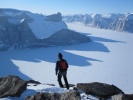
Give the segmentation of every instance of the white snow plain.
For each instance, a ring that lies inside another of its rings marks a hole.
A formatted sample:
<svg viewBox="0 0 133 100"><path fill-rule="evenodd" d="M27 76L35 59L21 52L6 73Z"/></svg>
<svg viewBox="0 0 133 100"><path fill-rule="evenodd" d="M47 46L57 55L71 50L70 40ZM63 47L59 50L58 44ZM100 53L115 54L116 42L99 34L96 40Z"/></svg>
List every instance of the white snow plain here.
<svg viewBox="0 0 133 100"><path fill-rule="evenodd" d="M72 84L81 83L100 82L110 84L112 84L123 90L125 93L129 94L133 93L133 79L132 81L133 75L133 44L133 35L132 33L122 32L113 31L101 29L92 28L74 24L67 24L69 29L71 29L82 33L88 36L92 39L92 42L74 45L70 45L57 47L42 48L38 49L16 50L0 52L0 66L1 68L0 73L0 77L3 77L9 75L16 75L26 80L31 79L45 83L53 84L57 85L54 87L50 87L50 88L44 85L31 88L33 86L29 86L27 91L25 91L19 99L19 100L23 100L27 95L32 95L37 91L46 91L44 90L56 92L68 91L65 89L60 89L57 82L57 77L55 74L55 64L58 58L57 56L60 51L63 55L63 56L67 61L69 65L68 74L68 82ZM3 100L18 100L18 98L3 98Z"/></svg>

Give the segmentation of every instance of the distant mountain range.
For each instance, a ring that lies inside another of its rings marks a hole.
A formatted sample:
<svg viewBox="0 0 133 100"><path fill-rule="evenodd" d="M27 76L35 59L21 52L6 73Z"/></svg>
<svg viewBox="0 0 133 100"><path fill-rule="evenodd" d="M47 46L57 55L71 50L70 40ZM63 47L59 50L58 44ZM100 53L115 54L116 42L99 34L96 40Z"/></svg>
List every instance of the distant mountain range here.
<svg viewBox="0 0 133 100"><path fill-rule="evenodd" d="M99 28L104 29L114 30L121 31L125 31L133 33L133 13L121 14L115 14L111 13L113 14L89 14L81 15L83 14L69 15L63 16L63 21L70 23L77 22L81 24L86 26Z"/></svg>
<svg viewBox="0 0 133 100"><path fill-rule="evenodd" d="M90 41L90 38L80 34L80 33L75 34L76 32L68 30L67 26L63 20L62 22L62 18L61 13L53 14L54 15L45 16L41 14L38 14L32 13L28 11L22 11L14 9L0 9L0 52L1 50L16 49L35 48L40 47L44 47L61 45L65 45L69 44L80 43ZM67 35L66 32L68 32L73 33L68 35ZM59 36L53 36L53 34L55 34ZM70 41L66 41L66 37L68 40ZM61 34L62 34L62 36L60 36ZM64 34L65 36L65 37L63 36ZM71 37L75 36L74 37L74 38ZM58 33L62 33L60 34ZM80 36L80 40L79 38Z"/></svg>

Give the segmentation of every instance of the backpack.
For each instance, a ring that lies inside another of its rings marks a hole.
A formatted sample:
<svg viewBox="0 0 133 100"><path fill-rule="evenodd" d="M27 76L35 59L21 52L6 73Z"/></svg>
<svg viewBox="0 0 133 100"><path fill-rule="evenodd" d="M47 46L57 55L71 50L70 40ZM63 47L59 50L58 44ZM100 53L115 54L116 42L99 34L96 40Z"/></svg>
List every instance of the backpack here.
<svg viewBox="0 0 133 100"><path fill-rule="evenodd" d="M66 61L60 61L61 71L66 71L68 67L67 66Z"/></svg>

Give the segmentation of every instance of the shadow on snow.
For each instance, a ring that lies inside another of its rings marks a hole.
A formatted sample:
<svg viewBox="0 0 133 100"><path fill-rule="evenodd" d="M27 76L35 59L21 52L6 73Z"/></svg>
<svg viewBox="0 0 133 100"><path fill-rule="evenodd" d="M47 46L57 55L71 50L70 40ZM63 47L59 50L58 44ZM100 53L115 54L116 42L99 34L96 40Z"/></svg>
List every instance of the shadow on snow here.
<svg viewBox="0 0 133 100"><path fill-rule="evenodd" d="M67 46L53 47L29 50L20 50L4 52L0 52L0 68L1 66L0 73L0 77L3 76L12 75L16 75L22 78L27 80L31 78L25 75L19 71L19 67L15 65L12 61L13 60L17 60L31 62L38 63L42 61L44 61L54 63L56 62L58 58L57 56L59 52L61 52L66 60L67 60L69 65L80 66L80 67L91 66L91 62L89 61L94 61L103 62L100 60L83 56L80 55L76 53L77 54L75 54L69 51L92 51L103 52L107 53L110 52L108 48L103 44L97 41L108 42L114 43L119 42L124 43L124 42L108 39L97 37L90 36L93 42L83 43L84 44L71 45ZM53 67L55 67L54 65Z"/></svg>

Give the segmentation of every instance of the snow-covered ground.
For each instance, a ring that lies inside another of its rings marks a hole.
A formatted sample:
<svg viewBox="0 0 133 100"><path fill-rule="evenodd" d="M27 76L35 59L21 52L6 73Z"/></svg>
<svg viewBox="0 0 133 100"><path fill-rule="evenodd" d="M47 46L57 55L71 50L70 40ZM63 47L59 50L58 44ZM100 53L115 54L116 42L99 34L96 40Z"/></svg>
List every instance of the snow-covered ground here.
<svg viewBox="0 0 133 100"><path fill-rule="evenodd" d="M73 84L85 82L101 82L115 85L121 89L126 93L133 93L133 72L132 74L133 68L133 34L124 32L119 32L101 29L91 28L79 25L73 24L67 24L69 29L71 29L80 32L87 35L91 38L93 42L81 44L65 46L58 47L54 47L35 49L19 50L0 52L0 77L5 76L12 74L13 75L17 75L22 78L28 80L28 79L32 79L40 82L43 83L55 84L57 86L51 89L46 86L42 86L42 91L48 88L49 91L58 92L60 91L58 87L57 78L55 74L55 64L58 58L57 57L58 53L61 52L66 60L67 60L69 65L68 76L68 81ZM25 94L29 93L34 94L37 90L41 91L40 87L39 86L35 88L28 87L28 92L25 93ZM55 90L51 90L55 88L57 88ZM63 91L67 91L65 90L60 90Z"/></svg>

